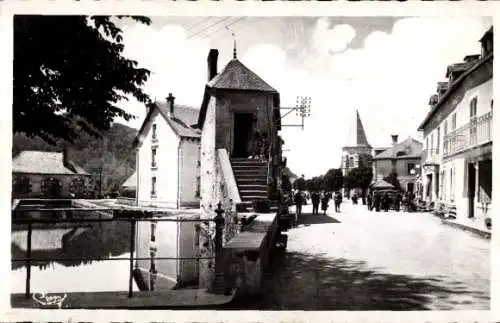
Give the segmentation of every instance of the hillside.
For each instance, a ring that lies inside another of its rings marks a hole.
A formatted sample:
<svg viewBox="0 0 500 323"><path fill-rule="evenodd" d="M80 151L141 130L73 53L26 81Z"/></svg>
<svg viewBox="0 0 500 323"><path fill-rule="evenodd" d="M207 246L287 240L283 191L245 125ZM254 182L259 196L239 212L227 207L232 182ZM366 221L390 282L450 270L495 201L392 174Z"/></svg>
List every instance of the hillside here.
<svg viewBox="0 0 500 323"><path fill-rule="evenodd" d="M107 192L115 190L135 171L135 151L132 146L137 130L121 124L115 123L109 131L105 132L103 138L97 138L81 131L79 136L72 145L60 140L55 145L51 145L38 138L30 138L22 134L15 134L13 140L13 156L22 150L56 151L60 151L66 146L68 152L69 158L90 173L95 174L97 178L102 166L103 192Z"/></svg>

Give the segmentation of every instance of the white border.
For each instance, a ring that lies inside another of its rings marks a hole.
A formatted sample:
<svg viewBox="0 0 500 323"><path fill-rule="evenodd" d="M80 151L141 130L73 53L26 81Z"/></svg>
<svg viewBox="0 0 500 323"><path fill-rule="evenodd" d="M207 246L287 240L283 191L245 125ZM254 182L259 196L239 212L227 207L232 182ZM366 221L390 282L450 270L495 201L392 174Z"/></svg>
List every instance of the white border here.
<svg viewBox="0 0 500 323"><path fill-rule="evenodd" d="M12 20L13 14L134 14L150 16L166 15L229 16L296 16L438 16L491 16L498 12L500 4L494 1L430 2L411 1L405 2L284 2L280 1L268 2L247 1L243 2L223 1L219 2L203 1L190 2L170 1L159 2L149 1L83 1L79 2L53 1L0 1L0 72L0 98L2 110L0 114L0 137L2 141L0 156L0 202L4 224L0 226L0 236L4 241L0 248L0 257L4 262L1 272L0 282L2 282L1 295L2 308L7 310L1 321L135 321L155 321L204 322L219 321L253 322L260 321L291 322L348 321L359 322L378 321L389 322L458 321L462 322L493 321L499 317L497 312L500 289L498 264L499 246L499 239L495 233L492 237L491 304L492 311L469 311L439 312L425 311L403 312L374 312L370 311L358 312L305 312L213 311L140 311L40 310L8 310L10 300L8 278L10 274L10 251L9 247L10 225L10 202L12 134ZM500 171L497 152L493 149L493 175L495 183L500 183ZM496 189L493 208L500 210L500 200ZM494 127L495 138L500 138L500 127ZM494 68L494 75L500 75L498 64ZM494 85L494 97L498 97L497 93L498 89ZM493 115L494 124L498 124L496 115ZM494 40L498 44L498 32ZM498 21L494 15L494 25ZM495 231L500 225L495 225Z"/></svg>

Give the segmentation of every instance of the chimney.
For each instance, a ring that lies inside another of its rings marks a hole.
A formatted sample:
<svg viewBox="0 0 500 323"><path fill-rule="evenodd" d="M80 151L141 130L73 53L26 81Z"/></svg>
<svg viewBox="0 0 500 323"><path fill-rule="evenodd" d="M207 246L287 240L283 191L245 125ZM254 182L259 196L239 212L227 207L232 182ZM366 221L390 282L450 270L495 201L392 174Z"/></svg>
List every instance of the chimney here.
<svg viewBox="0 0 500 323"><path fill-rule="evenodd" d="M217 74L217 67L218 55L219 53L217 49L211 49L209 52L207 60L208 68L208 82L212 80Z"/></svg>
<svg viewBox="0 0 500 323"><path fill-rule="evenodd" d="M398 140L398 135L391 135L392 139L392 145L393 145L397 144Z"/></svg>
<svg viewBox="0 0 500 323"><path fill-rule="evenodd" d="M175 97L171 94L173 93L169 93L168 97L166 98L167 102L168 110L168 116L170 117L174 117L174 103Z"/></svg>

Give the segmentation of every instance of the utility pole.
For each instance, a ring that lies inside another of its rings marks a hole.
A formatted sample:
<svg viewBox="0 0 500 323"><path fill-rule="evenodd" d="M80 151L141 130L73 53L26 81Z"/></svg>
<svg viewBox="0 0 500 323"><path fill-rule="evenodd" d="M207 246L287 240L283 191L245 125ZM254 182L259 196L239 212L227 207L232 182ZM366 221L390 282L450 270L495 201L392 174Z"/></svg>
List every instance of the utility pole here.
<svg viewBox="0 0 500 323"><path fill-rule="evenodd" d="M290 114L295 111L297 116L301 117L301 124L294 124L282 125L282 127L300 127L304 130L304 122L305 118L310 117L311 113L311 104L312 98L308 96L297 96L296 101L296 105L293 107L280 107L280 110L288 110L288 112L281 116L280 120L284 118Z"/></svg>

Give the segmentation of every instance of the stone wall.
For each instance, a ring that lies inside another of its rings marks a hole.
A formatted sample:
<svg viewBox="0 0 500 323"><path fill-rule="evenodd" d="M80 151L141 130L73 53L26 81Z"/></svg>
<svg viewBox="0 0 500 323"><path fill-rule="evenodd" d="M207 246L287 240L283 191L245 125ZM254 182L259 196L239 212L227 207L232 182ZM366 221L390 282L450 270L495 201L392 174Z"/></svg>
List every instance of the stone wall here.
<svg viewBox="0 0 500 323"><path fill-rule="evenodd" d="M86 198L91 191L91 180L89 176L77 175L24 174L18 173L14 173L12 177L12 198L71 198L72 192L76 198ZM47 191L47 183L51 179L60 184L55 197Z"/></svg>

